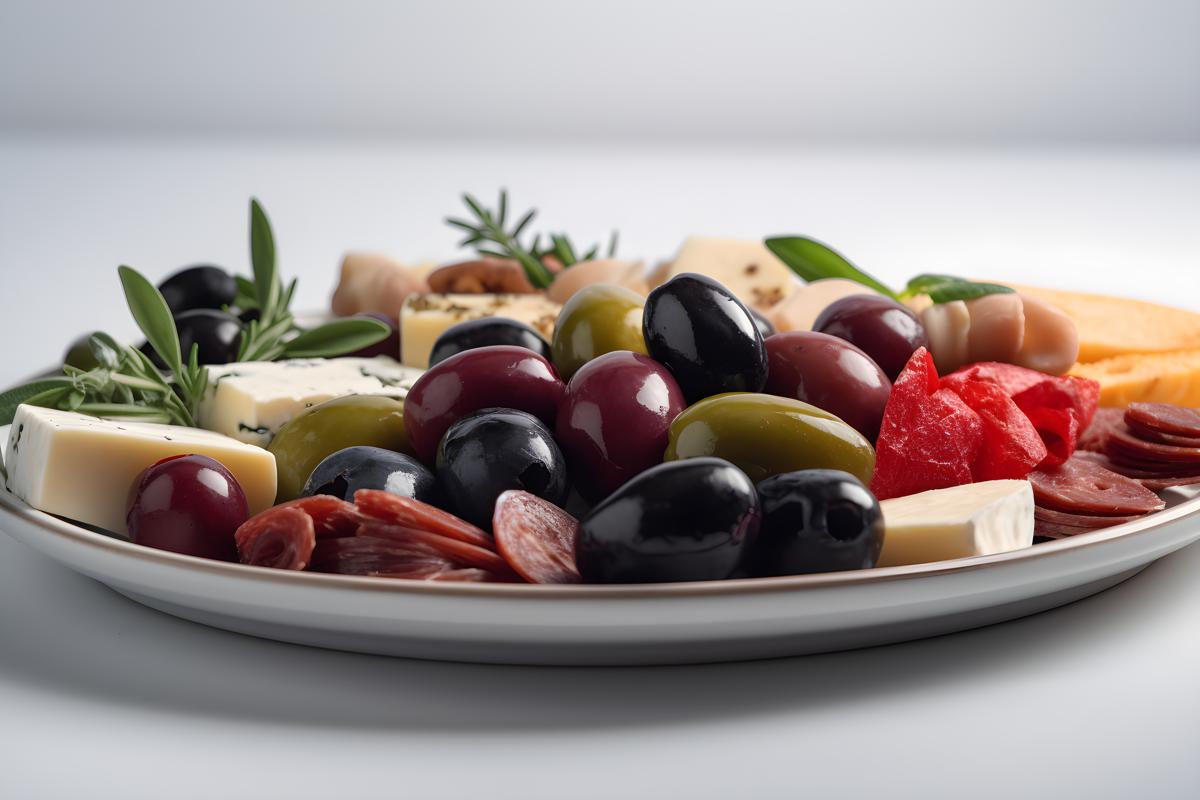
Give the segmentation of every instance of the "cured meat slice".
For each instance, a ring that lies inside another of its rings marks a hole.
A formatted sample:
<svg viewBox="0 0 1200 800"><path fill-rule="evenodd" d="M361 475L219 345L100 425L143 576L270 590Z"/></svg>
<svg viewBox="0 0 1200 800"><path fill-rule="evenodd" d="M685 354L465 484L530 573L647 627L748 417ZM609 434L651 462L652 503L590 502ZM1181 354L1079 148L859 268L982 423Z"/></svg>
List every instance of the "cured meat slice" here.
<svg viewBox="0 0 1200 800"><path fill-rule="evenodd" d="M1092 461L1116 473L1133 478L1161 478L1168 475L1182 477L1200 474L1200 465L1193 466L1174 464L1165 464L1161 462L1148 462L1123 458L1117 461L1105 454L1083 451L1076 453L1076 457Z"/></svg>
<svg viewBox="0 0 1200 800"><path fill-rule="evenodd" d="M1035 506L1034 514L1035 520L1044 522L1081 528L1104 528L1132 521L1141 517L1143 515L1089 515L1069 513L1043 507Z"/></svg>
<svg viewBox="0 0 1200 800"><path fill-rule="evenodd" d="M1034 524L1035 537L1050 540L1054 540L1091 532L1098 529L1091 527L1079 527L1035 519Z"/></svg>
<svg viewBox="0 0 1200 800"><path fill-rule="evenodd" d="M328 495L317 495L300 498L280 504L274 508L297 508L308 514L313 520L315 534L318 539L355 535L358 526L363 518L354 505L339 498Z"/></svg>
<svg viewBox="0 0 1200 800"><path fill-rule="evenodd" d="M1156 492L1171 488L1194 485L1200 484L1200 472L1189 476L1155 477L1147 477L1137 478L1138 482L1148 489Z"/></svg>
<svg viewBox="0 0 1200 800"><path fill-rule="evenodd" d="M581 577L576 565L575 545L579 524L575 518L555 505L530 493L517 490L509 490L501 494L497 500L493 518L493 528L498 549L509 565L526 581L537 584L557 584L580 583Z"/></svg>
<svg viewBox="0 0 1200 800"><path fill-rule="evenodd" d="M1162 403L1132 403L1126 411L1126 421L1135 422L1159 432L1180 436L1200 437L1200 409L1194 409Z"/></svg>
<svg viewBox="0 0 1200 800"><path fill-rule="evenodd" d="M1108 437L1112 430L1123 427L1124 423L1125 410L1117 408L1099 408L1093 418L1092 422L1083 432L1078 439L1077 450L1104 453Z"/></svg>
<svg viewBox="0 0 1200 800"><path fill-rule="evenodd" d="M355 502L360 512L373 519L405 527L427 531L495 551L494 539L488 533L449 513L420 501L379 490L359 490L355 495Z"/></svg>
<svg viewBox="0 0 1200 800"><path fill-rule="evenodd" d="M458 565L434 550L416 545L402 545L387 539L367 537L346 537L334 539L321 540L315 547L310 568L315 571L355 575L388 575L399 577L425 578L433 574L459 569Z"/></svg>
<svg viewBox="0 0 1200 800"><path fill-rule="evenodd" d="M289 570L303 570L310 562L316 541L313 518L300 508L279 506L264 511L242 524L234 534L240 562L251 565Z"/></svg>
<svg viewBox="0 0 1200 800"><path fill-rule="evenodd" d="M1104 468L1090 459L1074 458L1056 467L1034 470L1029 477L1033 490L1036 504L1042 507L1077 514L1119 516L1144 514L1162 509L1166 505L1158 496L1135 481Z"/></svg>
<svg viewBox="0 0 1200 800"><path fill-rule="evenodd" d="M1125 424L1133 435L1142 440L1177 446L1186 447L1200 448L1200 437L1183 436L1169 433L1164 433L1148 427L1137 421L1124 420Z"/></svg>
<svg viewBox="0 0 1200 800"><path fill-rule="evenodd" d="M1126 428L1112 431L1108 438L1106 449L1109 454L1115 457L1120 454L1148 462L1167 462L1173 464L1200 464L1200 447L1183 447L1146 441L1135 436Z"/></svg>
<svg viewBox="0 0 1200 800"><path fill-rule="evenodd" d="M510 573L509 565L496 551L430 531L372 520L360 525L357 536L365 538L376 538L389 541L400 547L409 547L433 552L460 567L482 569L498 574Z"/></svg>

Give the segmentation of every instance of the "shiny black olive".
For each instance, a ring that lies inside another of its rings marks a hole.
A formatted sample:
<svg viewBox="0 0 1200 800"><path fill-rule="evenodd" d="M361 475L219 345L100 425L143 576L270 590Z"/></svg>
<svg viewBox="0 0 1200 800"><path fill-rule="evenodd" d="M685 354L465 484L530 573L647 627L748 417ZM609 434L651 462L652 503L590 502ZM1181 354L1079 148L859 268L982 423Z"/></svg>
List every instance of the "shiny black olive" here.
<svg viewBox="0 0 1200 800"><path fill-rule="evenodd" d="M236 296L236 284L234 278L221 268L208 265L199 265L186 268L175 273L159 284L159 288L173 314L177 315L185 311L196 309L220 309L233 303Z"/></svg>
<svg viewBox="0 0 1200 800"><path fill-rule="evenodd" d="M548 360L552 357L550 344L533 328L519 321L498 317L488 317L479 319L463 321L452 326L442 333L435 342L430 355L429 366L434 365L460 352L477 348L496 345L509 345L522 347L534 351Z"/></svg>
<svg viewBox="0 0 1200 800"><path fill-rule="evenodd" d="M666 463L650 469L633 478L592 510L582 521L577 541L577 565L586 582L625 583L717 580L729 577L738 567L747 546L753 541L759 527L760 513L754 486L744 472L725 460L704 457Z"/></svg>
<svg viewBox="0 0 1200 800"><path fill-rule="evenodd" d="M398 359L400 355L400 335L396 320L387 314L380 312L364 312L353 315L353 318L366 318L375 320L388 326L390 331L388 336L375 344L345 355L349 357L370 358L380 356L387 356L394 359Z"/></svg>
<svg viewBox="0 0 1200 800"><path fill-rule="evenodd" d="M256 308L251 308L240 311L237 318L243 323L248 325L252 321L258 321L261 317L261 311Z"/></svg>
<svg viewBox="0 0 1200 800"><path fill-rule="evenodd" d="M464 519L489 531L495 502L502 492L512 489L524 490L561 506L565 502L568 490L565 460L549 429L533 415L518 410L490 408L476 412L457 421L446 432L437 449L436 472L439 487L450 509Z"/></svg>
<svg viewBox="0 0 1200 800"><path fill-rule="evenodd" d="M848 473L835 470L804 470L776 475L759 483L757 489L762 506L763 520L758 538L747 554L747 569L755 576L775 576L871 568L876 565L882 548L884 532L882 514L877 500L860 481Z"/></svg>
<svg viewBox="0 0 1200 800"><path fill-rule="evenodd" d="M180 342L180 351L186 364L193 344L199 345L199 364L225 364L236 360L242 331L242 324L236 316L224 311L208 309L197 309L176 314L175 320Z"/></svg>
<svg viewBox="0 0 1200 800"><path fill-rule="evenodd" d="M756 309L748 307L748 310L755 325L764 340L768 337L774 335L777 331L773 324L769 319Z"/></svg>
<svg viewBox="0 0 1200 800"><path fill-rule="evenodd" d="M352 502L356 491L363 489L381 490L436 505L439 499L435 475L413 457L382 448L370 446L353 446L335 452L319 462L305 483L301 496L330 495Z"/></svg>
<svg viewBox="0 0 1200 800"><path fill-rule="evenodd" d="M684 272L652 291L647 299L643 317L643 334L650 355L670 369L679 383L689 403L723 392L758 392L764 387L768 372L767 357L762 335L749 311L727 288L705 276Z"/></svg>

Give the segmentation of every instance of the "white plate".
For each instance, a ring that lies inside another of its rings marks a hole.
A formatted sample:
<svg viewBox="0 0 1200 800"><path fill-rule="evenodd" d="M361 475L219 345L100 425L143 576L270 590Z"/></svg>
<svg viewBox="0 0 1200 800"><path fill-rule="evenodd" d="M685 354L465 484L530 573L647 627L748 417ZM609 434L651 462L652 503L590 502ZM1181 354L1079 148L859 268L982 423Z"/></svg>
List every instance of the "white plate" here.
<svg viewBox="0 0 1200 800"><path fill-rule="evenodd" d="M277 571L195 558L139 546L36 511L0 487L0 527L19 541L143 604L179 617L241 633L300 644L396 656L495 663L591 665L696 663L787 656L875 645L948 633L1017 618L1081 599L1125 580L1150 563L1200 538L1200 499L1175 495L1173 507L1135 522L1005 554L922 565L783 578L629 586L555 586L451 584Z"/></svg>

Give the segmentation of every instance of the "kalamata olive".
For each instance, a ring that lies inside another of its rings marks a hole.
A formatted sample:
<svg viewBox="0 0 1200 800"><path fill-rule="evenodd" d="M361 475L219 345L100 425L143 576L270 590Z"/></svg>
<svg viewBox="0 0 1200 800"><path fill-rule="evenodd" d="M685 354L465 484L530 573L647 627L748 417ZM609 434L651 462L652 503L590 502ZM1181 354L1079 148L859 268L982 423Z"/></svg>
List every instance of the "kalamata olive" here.
<svg viewBox="0 0 1200 800"><path fill-rule="evenodd" d="M473 413L455 422L446 432L437 450L437 478L439 487L449 506L459 517L490 531L496 499L506 490L523 490L561 507L567 496L567 476L565 460L547 427L535 416L519 410L492 408Z"/></svg>
<svg viewBox="0 0 1200 800"><path fill-rule="evenodd" d="M878 436L884 411L891 389L891 383L874 361L860 349L843 339L807 330L777 334L766 339L765 344L768 354L769 374L765 392L803 401L834 414L873 442Z"/></svg>
<svg viewBox="0 0 1200 800"><path fill-rule="evenodd" d="M650 355L670 369L678 381L689 403L723 392L759 392L764 385L767 375L767 358L762 336L746 306L721 284L705 276L684 272L652 291L647 299L643 320L643 332Z"/></svg>
<svg viewBox="0 0 1200 800"><path fill-rule="evenodd" d="M278 502L288 501L300 496L308 479L320 462L332 454L354 445L369 445L397 452L411 452L405 430L403 402L384 396L351 395L332 399L308 409L284 425L272 440L268 449L275 455L278 479Z"/></svg>
<svg viewBox="0 0 1200 800"><path fill-rule="evenodd" d="M568 379L584 364L592 359L609 352L624 350L643 354L647 352L642 332L642 310L645 299L636 292L620 286L597 284L580 289L562 307L555 325L552 344L553 362L564 380Z"/></svg>
<svg viewBox="0 0 1200 800"><path fill-rule="evenodd" d="M229 561L237 559L234 535L237 529L249 516L247 499L241 486L228 469L214 459L200 455L181 455L162 460L145 470L135 481L131 490L126 520L131 539L139 544L194 556Z"/></svg>
<svg viewBox="0 0 1200 800"><path fill-rule="evenodd" d="M670 371L647 356L626 351L607 353L585 364L572 378L557 419L556 436L567 458L574 483L581 493L594 500L603 498L639 473L660 463L667 444L669 424L685 407L682 391Z"/></svg>
<svg viewBox="0 0 1200 800"><path fill-rule="evenodd" d="M757 484L763 517L759 534L747 555L748 572L757 576L776 576L872 568L876 565L882 549L884 530L881 508L868 489L851 474L835 470L806 470L777 475Z"/></svg>
<svg viewBox="0 0 1200 800"><path fill-rule="evenodd" d="M468 320L455 324L442 333L435 342L429 357L429 366L433 366L451 356L464 351L488 346L505 345L524 347L549 360L552 356L550 344L532 327L516 320L499 317L485 317L478 319Z"/></svg>
<svg viewBox="0 0 1200 800"><path fill-rule="evenodd" d="M219 267L208 265L199 265L186 268L175 273L159 284L159 289L173 314L177 315L185 311L196 309L221 309L233 303L237 292L236 282L232 276Z"/></svg>
<svg viewBox="0 0 1200 800"><path fill-rule="evenodd" d="M301 492L301 496L330 495L353 503L355 492L362 489L381 490L435 505L439 498L435 477L431 471L411 456L378 447L368 446L352 446L335 452L323 459L314 469Z"/></svg>
<svg viewBox="0 0 1200 800"><path fill-rule="evenodd" d="M346 355L345 357L373 358L379 356L385 356L395 359L399 359L400 349L400 334L397 321L387 314L380 312L361 312L352 316L356 318L363 318L372 319L388 326L390 332L388 336L375 344Z"/></svg>
<svg viewBox="0 0 1200 800"><path fill-rule="evenodd" d="M582 520L576 544L577 565L585 583L625 583L718 580L731 576L759 528L760 515L757 496L751 480L735 466L718 458L700 458L660 465L640 474L613 493Z"/></svg>
<svg viewBox="0 0 1200 800"><path fill-rule="evenodd" d="M405 427L415 453L425 464L433 464L440 439L452 424L473 411L497 407L510 408L528 412L552 426L566 388L554 368L545 358L523 347L505 346L490 346L466 351L450 357L426 371L413 385L404 402Z"/></svg>
<svg viewBox="0 0 1200 800"><path fill-rule="evenodd" d="M230 312L208 309L196 309L179 313L174 317L179 337L180 349L184 363L188 360L193 344L198 345L199 364L225 364L236 360L242 331L241 321Z"/></svg>
<svg viewBox="0 0 1200 800"><path fill-rule="evenodd" d="M760 334L764 340L768 337L773 335L777 332L775 327L771 321L758 310L750 307L747 307L753 321Z"/></svg>
<svg viewBox="0 0 1200 800"><path fill-rule="evenodd" d="M714 455L732 462L757 481L779 473L818 468L845 470L869 484L874 468L875 455L872 445L860 433L832 414L798 400L765 394L729 393L708 398L690 407L676 417L670 427L669 442L663 460L670 461Z"/></svg>
<svg viewBox="0 0 1200 800"><path fill-rule="evenodd" d="M877 363L889 380L895 380L913 353L921 347L928 347L928 337L915 312L895 300L879 295L862 294L849 296L833 302L823 310L814 323L813 330L846 340L858 347Z"/></svg>
<svg viewBox="0 0 1200 800"><path fill-rule="evenodd" d="M90 341L94 333L86 333L79 337L70 344L63 358L63 365L86 371L94 369L100 365L94 353L91 348Z"/></svg>

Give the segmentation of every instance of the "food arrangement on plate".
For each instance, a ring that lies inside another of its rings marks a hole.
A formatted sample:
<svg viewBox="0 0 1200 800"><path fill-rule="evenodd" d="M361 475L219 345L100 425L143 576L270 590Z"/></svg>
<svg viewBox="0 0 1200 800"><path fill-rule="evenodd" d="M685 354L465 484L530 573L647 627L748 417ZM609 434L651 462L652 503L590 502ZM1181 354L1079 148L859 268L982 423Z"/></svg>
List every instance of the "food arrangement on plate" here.
<svg viewBox="0 0 1200 800"><path fill-rule="evenodd" d="M453 264L406 266L381 255L347 254L326 322L309 327L290 308L296 285L281 278L269 221L255 201L250 214L251 275L242 277L212 266L188 267L156 285L128 266L118 270L129 308L147 342L136 347L95 332L69 346L61 373L0 393L0 424L10 424L5 475L8 491L35 508L157 549L268 568L417 580L559 584L707 581L867 569L997 554L1129 522L1164 508L1163 493L1200 482L1200 314L1135 301L925 273L895 291L813 238L793 236L746 241L691 236L671 259L654 267L616 257L616 241L582 250L565 235L530 236L534 212L510 216L504 192L493 210L466 196L472 220L450 219L476 255Z"/></svg>

